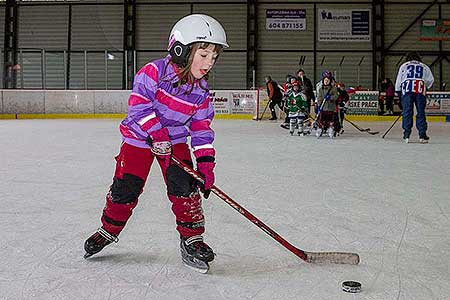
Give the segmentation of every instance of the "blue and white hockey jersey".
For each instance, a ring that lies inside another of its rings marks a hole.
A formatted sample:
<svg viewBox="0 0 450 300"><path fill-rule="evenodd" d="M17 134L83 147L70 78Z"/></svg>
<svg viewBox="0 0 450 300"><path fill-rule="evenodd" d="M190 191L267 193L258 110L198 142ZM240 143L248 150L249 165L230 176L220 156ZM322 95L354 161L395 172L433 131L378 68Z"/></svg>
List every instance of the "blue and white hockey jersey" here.
<svg viewBox="0 0 450 300"><path fill-rule="evenodd" d="M416 60L412 60L405 63L400 66L397 77L395 85L395 91L401 91L402 95L404 95L409 92L424 94L425 95L427 89L431 88L433 84L434 80L433 74L428 66Z"/></svg>

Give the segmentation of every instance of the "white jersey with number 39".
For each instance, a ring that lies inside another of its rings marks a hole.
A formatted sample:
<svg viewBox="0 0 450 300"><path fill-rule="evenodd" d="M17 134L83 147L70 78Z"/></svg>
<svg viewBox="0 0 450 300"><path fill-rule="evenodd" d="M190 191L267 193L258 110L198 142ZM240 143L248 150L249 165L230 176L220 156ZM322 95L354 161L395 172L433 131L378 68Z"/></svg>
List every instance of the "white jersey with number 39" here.
<svg viewBox="0 0 450 300"><path fill-rule="evenodd" d="M431 88L433 84L434 80L433 74L428 66L416 60L412 60L405 63L400 66L397 77L395 85L395 91L401 91L402 95L403 95L409 92L424 94L425 95L427 89Z"/></svg>

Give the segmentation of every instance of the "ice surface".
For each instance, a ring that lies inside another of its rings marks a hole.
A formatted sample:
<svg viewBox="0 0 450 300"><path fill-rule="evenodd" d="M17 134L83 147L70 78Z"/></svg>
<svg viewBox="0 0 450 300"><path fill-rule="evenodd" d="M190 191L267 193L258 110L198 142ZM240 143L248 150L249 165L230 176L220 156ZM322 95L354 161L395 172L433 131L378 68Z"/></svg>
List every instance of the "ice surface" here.
<svg viewBox="0 0 450 300"><path fill-rule="evenodd" d="M178 237L158 166L154 165L140 202L127 226L120 236L120 241L88 260L83 259L83 241L99 226L104 197L112 178L115 156L120 148L119 120L1 120L0 125L0 189L1 193L0 226L0 299L171 299L450 299L450 211L449 207L450 181L450 124L429 123L430 145L417 144L417 136L412 136L412 144L402 144L400 123L382 140L380 136L392 123L359 123L361 127L369 127L382 133L374 136L358 132L347 124L345 133L335 139L291 136L276 123L269 122L216 120L217 186L298 248L310 251L349 251L361 254L361 264L357 266L308 264L295 256L215 196L203 202L207 223L206 240L218 254L208 275L197 273L182 265L178 245ZM362 283L362 293L353 295L342 292L340 286L343 280L356 280Z"/></svg>

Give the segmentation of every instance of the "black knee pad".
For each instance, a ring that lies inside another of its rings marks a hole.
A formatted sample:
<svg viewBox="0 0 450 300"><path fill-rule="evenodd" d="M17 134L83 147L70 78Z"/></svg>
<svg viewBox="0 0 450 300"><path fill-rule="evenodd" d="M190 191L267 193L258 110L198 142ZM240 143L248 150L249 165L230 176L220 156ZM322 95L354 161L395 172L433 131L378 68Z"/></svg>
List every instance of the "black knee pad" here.
<svg viewBox="0 0 450 300"><path fill-rule="evenodd" d="M124 174L122 179L115 177L112 184L110 189L112 200L112 202L116 203L125 204L133 202L137 199L140 194L144 184L144 180L134 175L130 174Z"/></svg>
<svg viewBox="0 0 450 300"><path fill-rule="evenodd" d="M193 178L186 172L182 169L176 165L170 165L166 171L167 189L169 194L176 196L186 197L190 196L190 194L196 190L196 180ZM192 165L191 161L185 161L187 164Z"/></svg>

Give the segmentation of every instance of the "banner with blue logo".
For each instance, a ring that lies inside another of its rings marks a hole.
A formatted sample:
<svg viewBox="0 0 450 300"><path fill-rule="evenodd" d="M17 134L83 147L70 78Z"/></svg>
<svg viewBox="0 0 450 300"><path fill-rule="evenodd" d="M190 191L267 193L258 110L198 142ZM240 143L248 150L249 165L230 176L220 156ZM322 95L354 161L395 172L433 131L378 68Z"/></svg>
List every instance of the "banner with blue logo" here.
<svg viewBox="0 0 450 300"><path fill-rule="evenodd" d="M450 115L450 92L427 92L426 97L427 97L427 101L426 108L425 110L427 115Z"/></svg>
<svg viewBox="0 0 450 300"><path fill-rule="evenodd" d="M369 42L371 39L371 9L330 9L320 8L318 11L318 41L332 41Z"/></svg>

